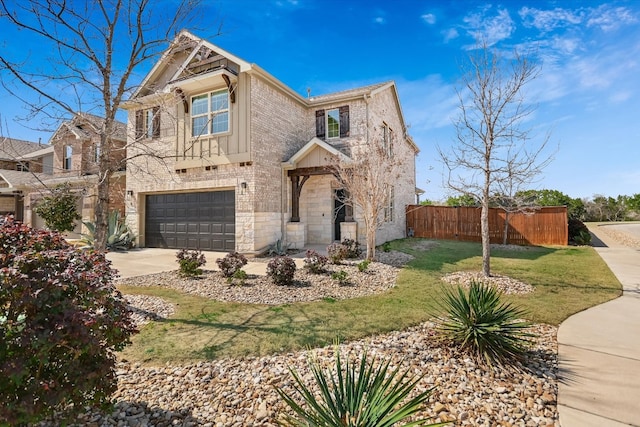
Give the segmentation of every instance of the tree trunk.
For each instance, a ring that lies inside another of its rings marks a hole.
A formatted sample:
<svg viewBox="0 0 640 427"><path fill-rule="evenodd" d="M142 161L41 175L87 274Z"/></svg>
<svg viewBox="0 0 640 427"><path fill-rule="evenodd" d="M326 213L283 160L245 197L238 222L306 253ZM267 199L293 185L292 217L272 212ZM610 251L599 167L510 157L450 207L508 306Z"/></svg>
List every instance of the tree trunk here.
<svg viewBox="0 0 640 427"><path fill-rule="evenodd" d="M509 219L509 211L505 210L505 223L503 240L503 244L506 245L508 244L508 239Z"/></svg>
<svg viewBox="0 0 640 427"><path fill-rule="evenodd" d="M100 173L97 188L97 199L95 207L95 226L94 249L100 251L105 251L106 247L108 230L109 201L110 173L106 172L103 177Z"/></svg>
<svg viewBox="0 0 640 427"><path fill-rule="evenodd" d="M376 232L375 228L372 230L367 229L366 246L367 244L366 251L366 259L370 261L374 261L375 257L375 252L376 248L375 244L376 236Z"/></svg>

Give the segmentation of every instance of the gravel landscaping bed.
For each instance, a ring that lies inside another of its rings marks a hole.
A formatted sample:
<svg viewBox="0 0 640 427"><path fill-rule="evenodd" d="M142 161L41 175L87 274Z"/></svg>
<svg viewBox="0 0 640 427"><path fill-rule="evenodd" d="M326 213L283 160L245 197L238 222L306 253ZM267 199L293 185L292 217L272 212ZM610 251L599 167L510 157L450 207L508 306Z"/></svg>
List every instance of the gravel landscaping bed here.
<svg viewBox="0 0 640 427"><path fill-rule="evenodd" d="M435 387L427 405L419 416L428 417L435 421L451 421L458 426L558 426L557 400L557 328L546 325L534 325L531 331L537 336L529 357L521 370L486 367L452 349L440 344L434 339L433 323L427 322L409 329L342 344L338 347L342 354L356 357L366 349L372 357L382 360L391 360L391 368L400 364L417 375L424 375L415 391L419 392ZM276 426L279 415L289 410L275 391L277 386L292 393L292 380L288 367L296 369L308 384L313 384L307 362L310 353L302 351L268 356L218 360L188 364L169 364L154 367L123 361L117 367L118 389L114 396L115 408L111 414L87 413L78 418L77 425L96 426L235 426ZM230 285L219 272L208 271L199 279L182 278L175 272L123 279L117 283L135 286L164 286L218 300L268 304L280 304L326 298L343 299L383 292L394 286L400 266L414 258L409 255L393 251L377 253L381 262L371 263L366 273L359 273L354 260L338 266L329 265L325 273L317 275L300 268L296 272L296 285L291 287L276 286L265 277L251 276L245 285ZM173 307L161 298L126 294L137 324L172 315ZM335 346L311 350L324 365L333 365ZM526 285L502 276L503 292L519 292ZM347 271L350 284L342 286L330 277L331 271ZM477 272L459 272L456 280L461 283L469 282ZM48 427L60 423L41 423Z"/></svg>
<svg viewBox="0 0 640 427"><path fill-rule="evenodd" d="M291 393L293 384L287 367L293 367L311 384L307 361L307 351L279 355L238 359L227 359L183 365L169 365L150 367L124 362L118 365L118 390L114 396L116 403L115 411L108 415L88 412L77 421L80 426L275 426L278 415L288 410L275 391L276 385ZM434 342L431 323L425 323L409 329L340 345L342 354L358 355L365 349L377 359L392 360L392 366L399 364L418 375L423 375L416 392L435 387L428 404L420 415L435 420L455 420L454 426L557 426L557 364L556 327L538 325L533 328L539 336L524 371L486 368ZM334 346L313 350L322 363L333 364Z"/></svg>
<svg viewBox="0 0 640 427"><path fill-rule="evenodd" d="M447 283L455 285L460 285L468 288L472 282L483 283L495 287L505 294L526 294L534 291L533 286L509 277L508 276L496 275L494 274L489 277L485 277L481 271L462 271L451 273L442 277L442 280Z"/></svg>
<svg viewBox="0 0 640 427"><path fill-rule="evenodd" d="M297 269L294 276L295 282L293 286L276 286L267 276L249 275L244 285L230 284L220 272L205 270L202 276L195 278L183 278L175 271L135 277L118 280L118 284L141 287L148 286L168 287L185 292L221 301L276 305L290 303L319 300L323 298L343 299L359 297L383 292L395 286L399 268L377 262L371 263L365 272L359 272L355 262L346 262L340 265L327 265L324 273L314 274L305 269ZM343 270L348 274L347 283L342 284L331 278L331 273Z"/></svg>

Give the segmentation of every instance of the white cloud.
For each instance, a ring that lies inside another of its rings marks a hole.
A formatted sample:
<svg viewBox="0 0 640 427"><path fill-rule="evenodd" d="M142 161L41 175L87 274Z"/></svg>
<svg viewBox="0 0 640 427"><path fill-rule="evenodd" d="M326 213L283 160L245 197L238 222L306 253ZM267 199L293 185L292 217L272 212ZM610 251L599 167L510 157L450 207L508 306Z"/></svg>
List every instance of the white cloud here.
<svg viewBox="0 0 640 427"><path fill-rule="evenodd" d="M598 27L604 31L610 31L615 30L625 25L636 23L638 20L629 9L622 7L613 8L606 4L600 6L596 9L592 9L590 16L587 22L587 26L590 27L594 26Z"/></svg>
<svg viewBox="0 0 640 427"><path fill-rule="evenodd" d="M444 42L446 43L450 41L459 37L459 34L456 28L451 28L444 32L443 31L444 38Z"/></svg>
<svg viewBox="0 0 640 427"><path fill-rule="evenodd" d="M467 32L473 37L476 43L481 42L491 46L502 40L509 38L515 30L515 23L511 18L507 9L498 10L497 16L487 16L486 9L478 13L470 14L463 18ZM471 46L468 48L473 48L478 46Z"/></svg>
<svg viewBox="0 0 640 427"><path fill-rule="evenodd" d="M377 24L384 24L385 22L385 18L381 16L378 16L374 18L373 22Z"/></svg>
<svg viewBox="0 0 640 427"><path fill-rule="evenodd" d="M524 7L518 12L523 22L524 27L534 27L543 32L549 32L561 27L565 27L569 25L576 25L581 23L583 19L583 13L560 8L556 8L552 10L541 10L533 8Z"/></svg>
<svg viewBox="0 0 640 427"><path fill-rule="evenodd" d="M436 17L435 15L431 13L429 13L421 15L421 17L425 23L432 25L436 23Z"/></svg>

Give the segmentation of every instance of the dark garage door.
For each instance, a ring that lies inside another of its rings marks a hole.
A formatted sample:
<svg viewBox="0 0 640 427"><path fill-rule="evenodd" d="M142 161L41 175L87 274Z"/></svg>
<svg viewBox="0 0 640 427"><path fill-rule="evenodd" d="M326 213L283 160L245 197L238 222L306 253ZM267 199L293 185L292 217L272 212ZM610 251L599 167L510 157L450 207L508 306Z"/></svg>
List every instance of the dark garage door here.
<svg viewBox="0 0 640 427"><path fill-rule="evenodd" d="M145 243L147 247L154 247L180 249L184 248L217 251L235 251L235 191L231 191L150 195L146 196L146 234Z"/></svg>

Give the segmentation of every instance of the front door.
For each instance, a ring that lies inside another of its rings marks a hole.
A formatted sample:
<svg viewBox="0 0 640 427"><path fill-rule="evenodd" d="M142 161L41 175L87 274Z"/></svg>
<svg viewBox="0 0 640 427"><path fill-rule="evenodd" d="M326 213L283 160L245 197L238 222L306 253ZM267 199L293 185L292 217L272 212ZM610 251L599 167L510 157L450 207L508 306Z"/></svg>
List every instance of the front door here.
<svg viewBox="0 0 640 427"><path fill-rule="evenodd" d="M344 202L345 198L345 189L339 189L335 190L334 205L334 241L341 241L340 223L345 222L346 218L346 206Z"/></svg>

